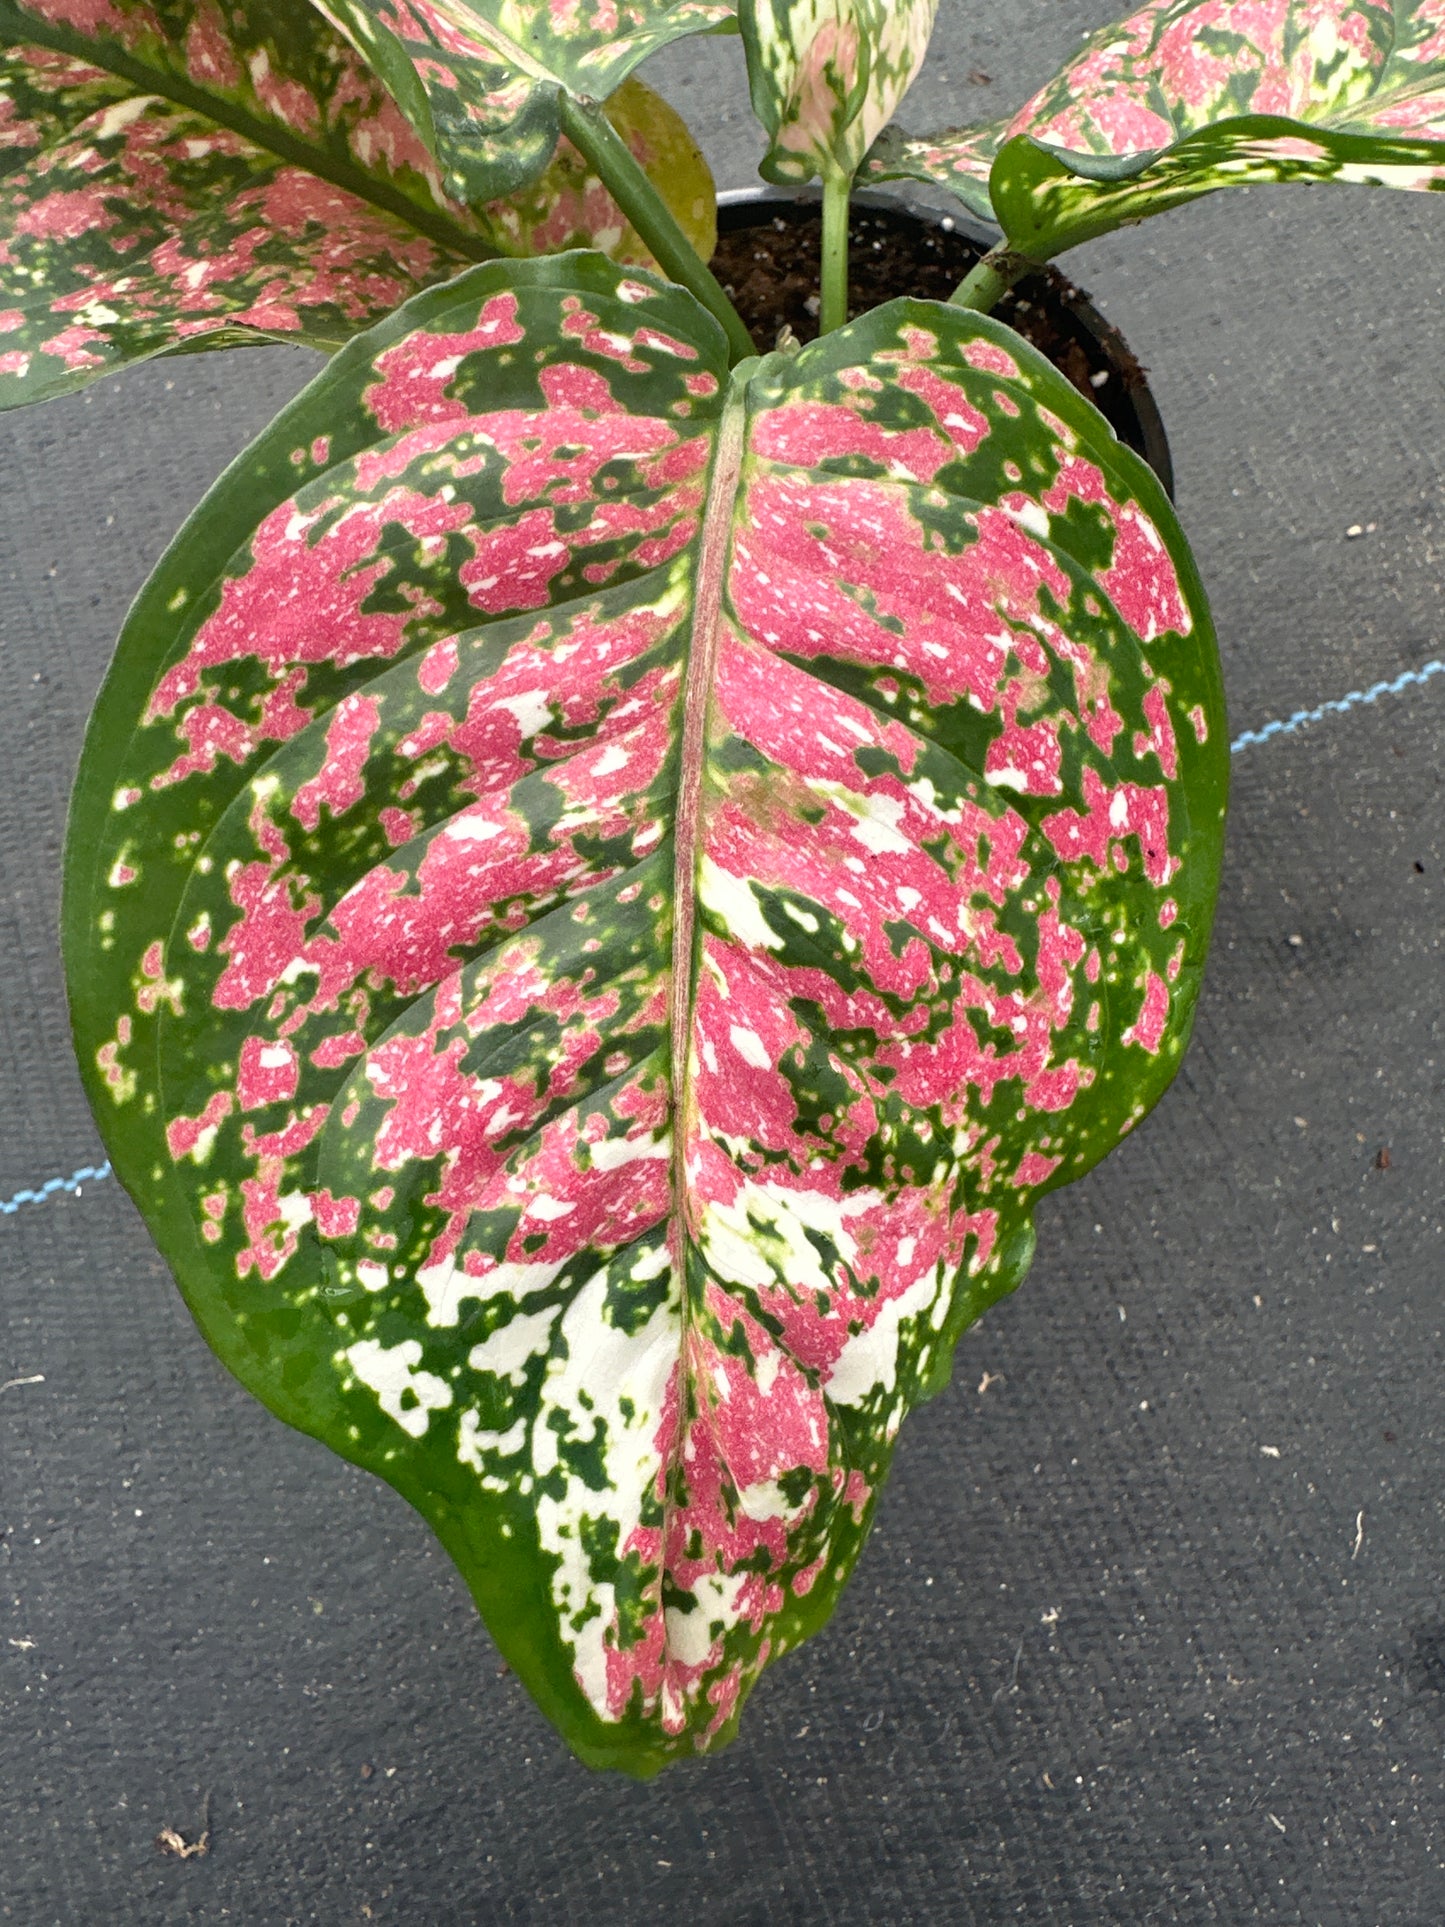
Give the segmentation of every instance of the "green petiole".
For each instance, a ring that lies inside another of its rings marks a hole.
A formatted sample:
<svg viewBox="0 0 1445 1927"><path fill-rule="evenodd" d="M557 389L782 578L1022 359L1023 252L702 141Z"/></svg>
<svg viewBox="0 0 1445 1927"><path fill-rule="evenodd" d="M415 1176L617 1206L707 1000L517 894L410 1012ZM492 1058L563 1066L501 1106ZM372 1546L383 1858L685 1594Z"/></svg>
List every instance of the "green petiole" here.
<svg viewBox="0 0 1445 1927"><path fill-rule="evenodd" d="M754 355L757 351L740 316L707 265L698 256L672 214L608 118L601 102L578 98L562 91L559 100L562 131L591 165L667 276L689 290L718 320L726 332L733 365Z"/></svg>

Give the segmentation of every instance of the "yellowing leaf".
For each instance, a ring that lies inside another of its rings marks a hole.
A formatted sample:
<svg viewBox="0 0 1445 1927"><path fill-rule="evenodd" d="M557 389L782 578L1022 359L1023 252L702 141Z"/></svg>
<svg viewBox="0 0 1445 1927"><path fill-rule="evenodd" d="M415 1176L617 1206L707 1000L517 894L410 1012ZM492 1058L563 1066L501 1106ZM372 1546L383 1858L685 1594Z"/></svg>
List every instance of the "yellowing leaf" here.
<svg viewBox="0 0 1445 1927"><path fill-rule="evenodd" d="M564 139L540 180L505 200L492 202L486 209L487 218L510 252L520 256L559 252L578 247L594 247L623 263L655 268L656 262L583 157ZM632 77L606 103L607 116L658 191L701 260L710 261L717 242L717 202L711 172L683 119L659 96Z"/></svg>

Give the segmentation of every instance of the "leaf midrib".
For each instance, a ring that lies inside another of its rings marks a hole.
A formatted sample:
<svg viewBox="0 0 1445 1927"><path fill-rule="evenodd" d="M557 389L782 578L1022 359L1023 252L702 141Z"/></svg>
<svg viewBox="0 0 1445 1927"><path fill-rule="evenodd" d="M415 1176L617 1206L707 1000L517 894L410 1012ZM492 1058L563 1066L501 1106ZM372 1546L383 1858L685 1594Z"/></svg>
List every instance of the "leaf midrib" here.
<svg viewBox="0 0 1445 1927"><path fill-rule="evenodd" d="M174 73L149 66L108 41L92 40L60 25L19 14L7 0L0 0L0 33L14 36L12 44L41 46L111 72L148 94L158 95L223 126L281 160L300 167L403 221L418 233L470 261L488 261L511 252L498 239L489 242L424 207L409 196L325 150L310 146L274 122L262 121L234 103L222 101Z"/></svg>
<svg viewBox="0 0 1445 1927"><path fill-rule="evenodd" d="M669 995L669 1030L674 1100L674 1161L676 1206L680 1214L685 1193L684 1122L691 1098L690 1065L697 938L696 898L700 851L702 781L725 581L744 447L747 377L734 376L719 425L713 468L698 547L695 596L684 691L679 785L674 827L676 854L672 967Z"/></svg>
<svg viewBox="0 0 1445 1927"><path fill-rule="evenodd" d="M726 577L744 450L747 390L754 364L732 374L717 434L716 449L699 542L695 600L685 683L678 795L673 830L675 849L674 916L668 1016L669 1064L672 1093L672 1220L670 1241L677 1280L679 1312L678 1365L684 1376L692 1320L687 1275L687 1122L693 1107L691 1068L698 950L697 888L700 863L703 774ZM676 1432L663 1468L663 1512L659 1561L659 1610L663 1610L661 1584L666 1575L674 1489L687 1431L687 1410L679 1398ZM664 1611L664 1660L669 1645Z"/></svg>

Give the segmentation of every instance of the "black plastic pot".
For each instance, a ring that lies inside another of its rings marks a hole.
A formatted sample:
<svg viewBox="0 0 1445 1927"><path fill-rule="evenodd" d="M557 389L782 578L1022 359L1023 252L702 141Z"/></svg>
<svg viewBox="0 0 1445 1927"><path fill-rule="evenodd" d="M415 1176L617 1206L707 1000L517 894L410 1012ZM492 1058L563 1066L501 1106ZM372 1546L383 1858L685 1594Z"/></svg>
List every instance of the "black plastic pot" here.
<svg viewBox="0 0 1445 1927"><path fill-rule="evenodd" d="M1028 334L1034 328L1049 340L1035 342L1106 416L1120 440L1144 457L1173 498L1173 467L1166 433L1145 372L1123 338L1079 288L1051 267L1021 282L997 309L998 318ZM942 280L952 285L1000 238L960 207L950 212L909 198L866 190L854 196L855 220L913 232L934 279L938 281L946 252L951 270ZM822 199L817 190L765 188L728 191L719 196L719 237L782 224L794 226L817 220ZM888 294L924 292L917 284L890 288Z"/></svg>

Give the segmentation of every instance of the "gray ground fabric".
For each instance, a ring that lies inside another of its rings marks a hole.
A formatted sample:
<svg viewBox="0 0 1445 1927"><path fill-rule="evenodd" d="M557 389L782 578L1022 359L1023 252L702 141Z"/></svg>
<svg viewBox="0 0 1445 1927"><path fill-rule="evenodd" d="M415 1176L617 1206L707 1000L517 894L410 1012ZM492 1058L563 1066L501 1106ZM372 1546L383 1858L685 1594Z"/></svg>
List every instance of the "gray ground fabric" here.
<svg viewBox="0 0 1445 1927"><path fill-rule="evenodd" d="M643 1787L577 1767L500 1664L450 1564L399 1498L274 1421L225 1375L192 1327L136 1214L113 1180L0 1216L0 1386L0 1432L0 1919L19 1923L688 1922L1336 1922L1430 1927L1445 1918L1445 1424L1442 1420L1442 1127L1445 675L1241 752L1216 947L1185 1072L1160 1110L1101 1170L1044 1209L1033 1278L961 1345L954 1386L907 1425L879 1527L831 1628L768 1675L731 1752ZM1149 365L1175 448L1181 509L1215 599L1236 734L1445 654L1445 364L1441 358L1445 198L1312 187L1219 197L1073 256L1071 265ZM271 351L158 364L0 424L0 986L0 1199L101 1156L68 1052L54 930L64 811L84 718L130 595L206 484L316 365ZM1111 0L943 0L937 50L904 117L918 127L998 109L1040 82ZM747 184L755 150L735 45L677 51L657 71L704 137L723 185ZM196 1835L209 1797L211 1853L184 1863L156 1852L159 1828Z"/></svg>

